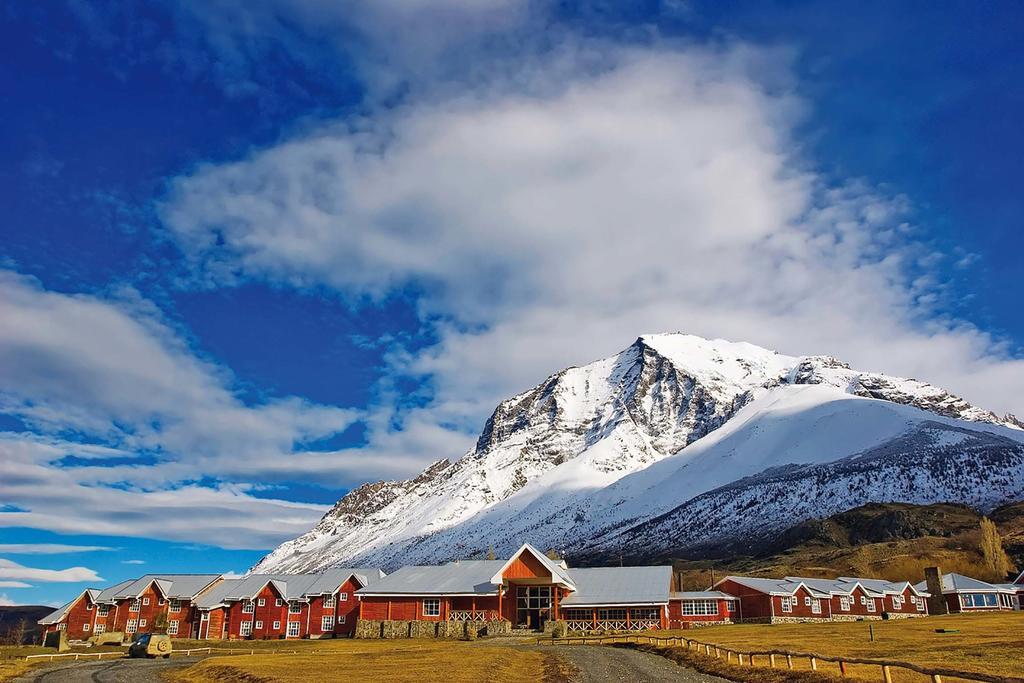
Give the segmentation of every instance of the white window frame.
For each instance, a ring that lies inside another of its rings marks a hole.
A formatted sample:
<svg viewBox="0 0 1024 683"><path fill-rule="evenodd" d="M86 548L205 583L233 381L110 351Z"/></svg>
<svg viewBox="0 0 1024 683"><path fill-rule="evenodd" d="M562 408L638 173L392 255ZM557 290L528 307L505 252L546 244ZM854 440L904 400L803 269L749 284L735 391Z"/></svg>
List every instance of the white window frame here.
<svg viewBox="0 0 1024 683"><path fill-rule="evenodd" d="M324 595L322 599L322 607L325 609L331 609L335 608L336 604L336 599L334 595Z"/></svg>
<svg viewBox="0 0 1024 683"><path fill-rule="evenodd" d="M281 598L277 598L276 600L275 598L275 607L279 607L283 606L283 601Z"/></svg>
<svg viewBox="0 0 1024 683"><path fill-rule="evenodd" d="M142 628L146 627L147 623L147 619L141 618L139 620L139 627Z"/></svg>
<svg viewBox="0 0 1024 683"><path fill-rule="evenodd" d="M813 614L821 614L822 612L821 599L814 599L811 603L811 610Z"/></svg>
<svg viewBox="0 0 1024 683"><path fill-rule="evenodd" d="M257 606L261 607L265 606L266 603L265 598L260 597L262 598L258 598L257 602Z"/></svg>
<svg viewBox="0 0 1024 683"><path fill-rule="evenodd" d="M93 633L97 635L103 633L106 629L106 625L103 623L97 623L93 631Z"/></svg>
<svg viewBox="0 0 1024 683"><path fill-rule="evenodd" d="M129 606L129 612L139 612L141 609L141 599L135 597Z"/></svg>
<svg viewBox="0 0 1024 683"><path fill-rule="evenodd" d="M867 611L873 613L876 611L876 602L874 598L869 598L866 603L867 607Z"/></svg>
<svg viewBox="0 0 1024 683"><path fill-rule="evenodd" d="M182 601L178 599L171 599L168 608L170 612L180 612L182 609Z"/></svg>
<svg viewBox="0 0 1024 683"><path fill-rule="evenodd" d="M346 592L342 592L338 594L338 598L340 602L347 602L349 598L349 594Z"/></svg>
<svg viewBox="0 0 1024 683"><path fill-rule="evenodd" d="M892 604L894 609L902 609L903 605L903 600L902 596L896 595L892 596Z"/></svg>
<svg viewBox="0 0 1024 683"><path fill-rule="evenodd" d="M422 615L425 616L440 617L440 600L437 598L427 598L422 601Z"/></svg>
<svg viewBox="0 0 1024 683"><path fill-rule="evenodd" d="M138 628L138 619L128 619L126 625L125 632L129 634L137 632Z"/></svg>
<svg viewBox="0 0 1024 683"><path fill-rule="evenodd" d="M239 637L248 637L252 635L253 623L252 621L241 621L239 624Z"/></svg>
<svg viewBox="0 0 1024 683"><path fill-rule="evenodd" d="M867 603L867 598L865 595L861 595L860 598L860 604L862 605L866 605Z"/></svg>
<svg viewBox="0 0 1024 683"><path fill-rule="evenodd" d="M338 625L342 625L346 623L346 615L342 614L341 614L337 616L336 624Z"/></svg>
<svg viewBox="0 0 1024 683"><path fill-rule="evenodd" d="M796 598L782 597L781 601L782 613L791 613L793 610L793 605L792 601Z"/></svg>
<svg viewBox="0 0 1024 683"><path fill-rule="evenodd" d="M258 619L255 623L254 628L257 630L262 630L263 628L263 621Z"/></svg>
<svg viewBox="0 0 1024 683"><path fill-rule="evenodd" d="M242 600L242 614L253 614L255 610L255 602L252 600Z"/></svg>
<svg viewBox="0 0 1024 683"><path fill-rule="evenodd" d="M279 631L281 627L281 623L280 620L274 620L272 624L272 629L275 631Z"/></svg>
<svg viewBox="0 0 1024 683"><path fill-rule="evenodd" d="M335 627L335 619L333 615L323 615L321 619L321 631L326 632L333 631Z"/></svg>
<svg viewBox="0 0 1024 683"><path fill-rule="evenodd" d="M286 637L299 637L301 632L301 621L288 621L287 626Z"/></svg>
<svg viewBox="0 0 1024 683"><path fill-rule="evenodd" d="M715 599L694 599L692 600L683 600L681 607L681 614L685 616L709 616L718 615L718 601Z"/></svg>
<svg viewBox="0 0 1024 683"><path fill-rule="evenodd" d="M804 606L810 606L811 604L811 597L809 596L805 596L804 599Z"/></svg>
<svg viewBox="0 0 1024 683"><path fill-rule="evenodd" d="M297 615L301 614L302 606L299 601L290 601L288 607L288 613L291 615Z"/></svg>
<svg viewBox="0 0 1024 683"><path fill-rule="evenodd" d="M167 634L173 636L178 634L179 626L179 622L176 620L172 620L168 622L167 630Z"/></svg>
<svg viewBox="0 0 1024 683"><path fill-rule="evenodd" d="M148 606L150 603L150 598L147 596L142 598L142 604Z"/></svg>
<svg viewBox="0 0 1024 683"><path fill-rule="evenodd" d="M109 605L99 605L97 613L99 617L104 617L109 615L109 611L110 607Z"/></svg>
<svg viewBox="0 0 1024 683"><path fill-rule="evenodd" d="M94 606L93 605L92 603L87 603L86 607L86 611L92 611Z"/></svg>
<svg viewBox="0 0 1024 683"><path fill-rule="evenodd" d="M89 632L90 630L90 623L87 622L83 624L82 628L83 632Z"/></svg>
<svg viewBox="0 0 1024 683"><path fill-rule="evenodd" d="M840 596L840 609L843 611L850 611L850 598L847 596Z"/></svg>

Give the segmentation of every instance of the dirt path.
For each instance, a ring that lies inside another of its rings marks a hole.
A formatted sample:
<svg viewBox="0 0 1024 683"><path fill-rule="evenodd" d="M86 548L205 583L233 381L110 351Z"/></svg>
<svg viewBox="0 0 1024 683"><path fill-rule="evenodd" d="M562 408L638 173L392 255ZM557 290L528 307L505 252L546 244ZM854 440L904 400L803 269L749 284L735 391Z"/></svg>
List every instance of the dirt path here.
<svg viewBox="0 0 1024 683"><path fill-rule="evenodd" d="M578 646L546 646L541 650L546 653L554 654L575 666L579 672L574 681L580 683L628 682L635 683L727 683L724 679L704 674L682 667L663 657L631 649L602 646Z"/></svg>
<svg viewBox="0 0 1024 683"><path fill-rule="evenodd" d="M109 659L102 661L68 663L39 666L14 679L10 683L161 683L160 673L171 669L189 666L200 660L200 657L173 657L169 659Z"/></svg>

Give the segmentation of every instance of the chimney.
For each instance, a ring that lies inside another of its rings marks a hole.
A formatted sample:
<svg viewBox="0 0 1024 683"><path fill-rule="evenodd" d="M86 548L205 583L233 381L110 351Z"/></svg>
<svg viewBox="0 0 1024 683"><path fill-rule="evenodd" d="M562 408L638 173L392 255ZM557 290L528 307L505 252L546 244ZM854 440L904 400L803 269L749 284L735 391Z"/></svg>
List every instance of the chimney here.
<svg viewBox="0 0 1024 683"><path fill-rule="evenodd" d="M928 600L928 611L930 615L941 615L948 614L948 607L942 591L942 573L938 566L925 568L924 572L927 591L931 594Z"/></svg>

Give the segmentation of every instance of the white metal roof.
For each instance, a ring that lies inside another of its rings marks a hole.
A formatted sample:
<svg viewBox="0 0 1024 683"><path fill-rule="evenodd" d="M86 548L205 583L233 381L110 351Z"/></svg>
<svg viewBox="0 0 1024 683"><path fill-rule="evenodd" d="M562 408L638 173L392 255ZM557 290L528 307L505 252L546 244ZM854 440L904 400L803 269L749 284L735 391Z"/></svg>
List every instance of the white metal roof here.
<svg viewBox="0 0 1024 683"><path fill-rule="evenodd" d="M633 567L576 568L566 570L571 577L576 587L575 591L562 600L561 605L567 608L589 606L666 604L669 600L672 571L671 566L641 566Z"/></svg>
<svg viewBox="0 0 1024 683"><path fill-rule="evenodd" d="M941 577L943 593L976 592L1012 592L1007 589L976 579L959 574L953 573L948 573ZM926 582L922 581L914 585L915 589L922 590L927 590Z"/></svg>

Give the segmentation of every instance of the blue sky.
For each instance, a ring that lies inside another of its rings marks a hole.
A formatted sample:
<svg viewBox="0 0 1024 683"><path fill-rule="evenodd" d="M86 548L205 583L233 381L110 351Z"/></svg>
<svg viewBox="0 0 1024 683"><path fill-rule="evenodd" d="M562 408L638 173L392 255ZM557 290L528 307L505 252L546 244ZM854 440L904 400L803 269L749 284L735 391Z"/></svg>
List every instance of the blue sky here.
<svg viewBox="0 0 1024 683"><path fill-rule="evenodd" d="M795 354L829 353L864 368L927 379L994 411L1024 413L1021 193L1024 148L1020 3L859 3L855 10L825 3L547 3L516 0L322 3L311 0L10 4L2 10L0 181L0 601L59 603L83 589L148 571L242 571L277 543L308 529L338 497L364 481L413 475L431 461L463 454L495 403L561 368L617 352L641 333L676 330L749 341Z"/></svg>

